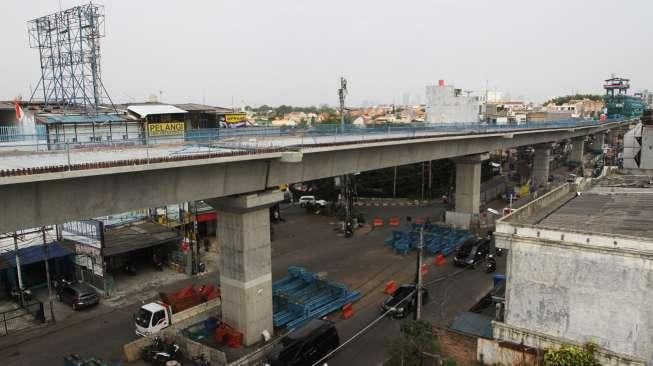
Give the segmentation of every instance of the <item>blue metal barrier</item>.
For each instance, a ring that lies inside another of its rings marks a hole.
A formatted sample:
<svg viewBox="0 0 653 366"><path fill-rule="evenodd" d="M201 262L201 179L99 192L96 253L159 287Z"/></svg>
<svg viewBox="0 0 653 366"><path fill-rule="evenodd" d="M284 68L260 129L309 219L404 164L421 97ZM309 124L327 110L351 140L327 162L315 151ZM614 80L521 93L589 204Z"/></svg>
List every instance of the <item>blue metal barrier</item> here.
<svg viewBox="0 0 653 366"><path fill-rule="evenodd" d="M467 230L455 229L445 226L426 224L424 230L424 249L425 253L431 255L440 254L447 256L452 253L467 240L471 238L472 234ZM396 253L401 254L406 254L411 250L418 248L419 240L419 225L413 224L412 230L407 232L405 231L393 231L391 236L384 241L385 244L391 246Z"/></svg>
<svg viewBox="0 0 653 366"><path fill-rule="evenodd" d="M300 267L288 267L289 276L278 281L273 284L273 322L275 327L286 327L290 329L295 328L312 319L319 318L338 310L348 303L358 300L361 295L358 291L349 291L345 285L325 279Z"/></svg>

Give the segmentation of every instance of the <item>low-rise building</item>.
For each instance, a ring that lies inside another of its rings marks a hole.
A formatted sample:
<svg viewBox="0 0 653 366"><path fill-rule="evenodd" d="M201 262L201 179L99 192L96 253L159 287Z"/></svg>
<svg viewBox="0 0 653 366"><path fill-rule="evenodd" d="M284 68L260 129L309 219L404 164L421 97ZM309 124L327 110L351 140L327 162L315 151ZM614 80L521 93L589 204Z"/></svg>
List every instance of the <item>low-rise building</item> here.
<svg viewBox="0 0 653 366"><path fill-rule="evenodd" d="M515 352L523 351L534 352L541 355L543 350L565 344L581 345L590 342L595 343L599 348L597 356L602 364L619 365L642 365L653 362L653 314L651 310L653 295L653 198L653 187L650 176L611 175L602 179L593 187L579 194L587 180L565 184L517 210L497 222L495 235L497 247L508 249L504 315L492 323L494 340L479 342L478 355L486 363L516 364Z"/></svg>
<svg viewBox="0 0 653 366"><path fill-rule="evenodd" d="M438 85L432 85L426 86L426 123L467 123L479 121L479 109L480 103L479 98L475 96L463 95L463 90L456 88L452 85L445 85L444 80L440 80Z"/></svg>

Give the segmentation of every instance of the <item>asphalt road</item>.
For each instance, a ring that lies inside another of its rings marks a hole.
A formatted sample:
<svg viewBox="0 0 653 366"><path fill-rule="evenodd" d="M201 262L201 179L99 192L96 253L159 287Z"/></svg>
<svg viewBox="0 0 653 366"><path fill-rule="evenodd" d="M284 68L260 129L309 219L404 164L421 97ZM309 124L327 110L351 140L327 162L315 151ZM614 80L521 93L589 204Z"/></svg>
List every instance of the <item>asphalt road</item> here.
<svg viewBox="0 0 653 366"><path fill-rule="evenodd" d="M361 329L380 314L379 306L385 297L382 291L385 283L390 279L401 283L411 281L414 275L415 255L402 256L394 253L382 242L390 234L391 228L386 227L374 230L360 228L352 239L346 239L336 232L333 218L310 215L297 208L285 209L282 215L287 221L274 225L275 239L272 245L272 264L273 280L286 276L288 266L302 266L314 272L323 272L331 279L341 282L362 293L363 298L354 304L355 315L347 320L341 320L338 313L332 315L343 341ZM93 357L111 361L119 361L122 354L122 345L134 339L132 314L139 308L140 302L120 308L79 314L78 324L66 327L58 326L45 328L50 334L37 337L16 346L4 348L0 338L0 359L3 365L52 365L61 364L63 355L75 353L83 357ZM455 315L468 309L491 288L491 277L479 270L468 270L448 280L430 286L431 301L424 310L424 318L443 325L449 323ZM386 339L397 336L400 321L387 317L367 333L340 352L330 361L329 365L379 365L385 360L384 346ZM439 217L442 206L421 207L365 208L368 218L379 216L386 218L390 216ZM431 265L426 281L454 272L456 268L448 264L441 267ZM160 289L165 292L176 289L196 279L191 278ZM211 274L202 280L213 278L217 280L217 274Z"/></svg>
<svg viewBox="0 0 653 366"><path fill-rule="evenodd" d="M467 311L492 289L492 275L485 273L482 268L462 270L449 264L439 268L432 267L425 279L425 283L450 275L446 280L425 286L429 290L430 300L422 309L422 319L426 320L437 326L446 327L454 320L456 316ZM361 365L382 365L387 358L385 347L389 340L399 336L400 325L404 320L387 316L374 326L336 353L328 362L330 366ZM375 295L370 307L359 311L354 317L337 323L342 343L381 315L379 306L386 297L383 293ZM498 269L497 273L504 273L505 257L499 258Z"/></svg>

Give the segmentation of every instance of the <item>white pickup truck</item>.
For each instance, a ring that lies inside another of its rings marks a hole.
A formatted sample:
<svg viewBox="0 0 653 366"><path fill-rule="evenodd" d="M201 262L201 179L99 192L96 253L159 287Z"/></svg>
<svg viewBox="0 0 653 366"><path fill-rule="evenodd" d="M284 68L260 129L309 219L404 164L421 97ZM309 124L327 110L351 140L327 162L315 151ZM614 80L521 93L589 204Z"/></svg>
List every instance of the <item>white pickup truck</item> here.
<svg viewBox="0 0 653 366"><path fill-rule="evenodd" d="M142 305L134 316L135 326L135 333L139 336L146 336L157 333L171 325L194 316L203 312L218 308L221 303L219 297L199 304L179 312L173 313L171 306L161 301L157 301Z"/></svg>

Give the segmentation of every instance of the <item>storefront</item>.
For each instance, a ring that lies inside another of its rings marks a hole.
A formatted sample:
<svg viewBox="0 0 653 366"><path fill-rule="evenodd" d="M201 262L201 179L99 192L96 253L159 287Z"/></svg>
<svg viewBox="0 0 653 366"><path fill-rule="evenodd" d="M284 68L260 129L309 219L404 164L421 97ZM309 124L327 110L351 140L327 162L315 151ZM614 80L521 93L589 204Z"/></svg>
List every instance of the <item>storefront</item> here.
<svg viewBox="0 0 653 366"><path fill-rule="evenodd" d="M58 242L54 241L49 243L45 246L41 244L24 247L19 247L18 253L22 283L24 288L36 288L47 286L47 276L45 262L47 257L51 279L64 276L69 275L72 268L72 252ZM0 254L0 292L5 295L9 295L11 290L19 287L18 275L15 251L7 251Z"/></svg>
<svg viewBox="0 0 653 366"><path fill-rule="evenodd" d="M174 260L172 253L180 249L181 237L179 231L151 221L143 212L132 212L126 214L89 220L81 220L63 224L60 229L63 242L74 254L74 259L76 278L91 284L108 295L112 293L121 277L125 275L133 276L150 271L159 264L168 264ZM184 267L179 271L185 271Z"/></svg>

